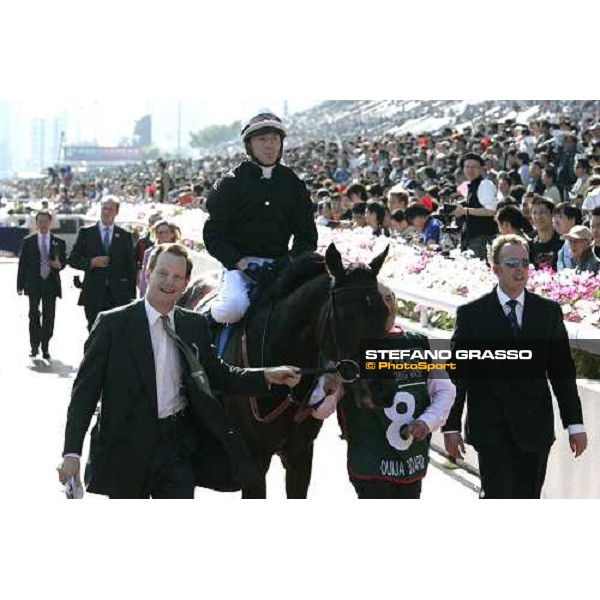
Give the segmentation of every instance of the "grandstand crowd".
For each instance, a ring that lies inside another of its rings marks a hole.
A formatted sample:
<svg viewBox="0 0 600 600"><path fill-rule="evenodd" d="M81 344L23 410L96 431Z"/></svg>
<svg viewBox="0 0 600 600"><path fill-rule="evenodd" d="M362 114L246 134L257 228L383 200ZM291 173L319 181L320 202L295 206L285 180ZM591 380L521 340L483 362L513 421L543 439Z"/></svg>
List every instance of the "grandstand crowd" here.
<svg viewBox="0 0 600 600"><path fill-rule="evenodd" d="M529 239L533 266L551 265L553 269L572 268L597 272L600 253L600 102L580 102L548 102L536 116L528 121L486 118L486 103L462 126L449 126L425 133L406 132L379 114L358 116L355 111L330 122L325 135L306 116L293 121L283 159L305 183L311 195L317 224L329 227L371 227L373 234L400 238L411 244L425 246L447 253L458 246L484 259L492 238L500 233L518 233ZM242 160L243 154L230 151L221 153L212 151L197 159L167 158L120 166L80 168L76 165L58 165L47 169L47 173L38 179L7 179L0 183L1 202L10 222L10 216L48 206L58 213L84 213L107 194L117 195L126 203L165 203L202 209L209 191L218 179ZM306 131L315 135L306 140Z"/></svg>

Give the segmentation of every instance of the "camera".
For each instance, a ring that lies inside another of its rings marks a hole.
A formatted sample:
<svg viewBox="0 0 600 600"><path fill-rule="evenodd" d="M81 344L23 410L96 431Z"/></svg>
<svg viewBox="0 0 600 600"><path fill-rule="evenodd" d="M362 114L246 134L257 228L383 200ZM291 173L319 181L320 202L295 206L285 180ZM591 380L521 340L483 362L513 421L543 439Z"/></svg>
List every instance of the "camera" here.
<svg viewBox="0 0 600 600"><path fill-rule="evenodd" d="M446 216L450 216L454 211L457 207L457 205L453 203L447 202L443 202L440 208L439 209L439 213L442 215Z"/></svg>

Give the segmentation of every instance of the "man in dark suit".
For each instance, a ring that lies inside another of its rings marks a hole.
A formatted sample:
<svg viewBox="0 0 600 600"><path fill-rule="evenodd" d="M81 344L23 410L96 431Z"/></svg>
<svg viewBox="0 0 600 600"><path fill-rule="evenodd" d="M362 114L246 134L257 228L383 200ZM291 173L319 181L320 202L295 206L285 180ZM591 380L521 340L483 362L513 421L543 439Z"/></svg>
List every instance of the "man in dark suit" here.
<svg viewBox="0 0 600 600"><path fill-rule="evenodd" d="M39 211L36 216L37 233L30 235L24 239L19 259L17 282L17 291L19 295L24 294L29 297L29 331L31 350L30 357L38 356L40 344L41 344L44 359L50 360L49 342L53 335L55 315L56 298L61 296L61 287L60 272L66 265L66 245L64 240L50 233L50 229L52 222L52 214L46 211ZM42 314L39 309L40 301L42 305Z"/></svg>
<svg viewBox="0 0 600 600"><path fill-rule="evenodd" d="M136 298L136 269L132 234L113 223L119 211L120 201L117 196L107 195L101 202L101 219L97 224L80 229L76 241L68 259L69 266L86 272L78 304L83 305L90 330L99 312L127 304Z"/></svg>
<svg viewBox="0 0 600 600"><path fill-rule="evenodd" d="M220 490L233 490L250 481L255 473L248 454L227 422L223 407L206 386L194 385L190 370L190 359L185 350L193 350L213 389L254 395L265 394L272 383L294 387L301 379L295 367L272 367L264 369L242 369L228 365L215 357L210 346L210 333L205 316L174 306L190 280L192 263L186 248L178 244L158 245L150 260L148 289L144 300L100 314L86 343L84 357L75 380L67 416L63 461L59 471L59 479L63 484L71 477L79 478L80 460L84 438L97 404L101 397L101 410L91 434L90 454L85 474L87 491L117 498L193 498L196 484ZM202 381L201 370L196 364L194 377Z"/></svg>
<svg viewBox="0 0 600 600"><path fill-rule="evenodd" d="M466 440L478 453L483 498L539 498L545 478L548 456L555 438L552 399L547 379L549 379L558 403L563 426L568 430L570 447L577 458L586 450L587 439L583 424L582 408L576 384L575 368L571 355L561 309L557 303L525 290L529 272L528 243L522 238L512 234L497 237L492 246L490 262L499 284L492 292L459 308L452 343L454 350L497 342L516 347L520 344L531 346L543 359L542 364L536 366L543 375L530 378L513 376L484 379L476 372L471 372L471 376L457 381L457 397L443 430L446 450L455 458L463 458L462 415L465 402L467 406Z"/></svg>

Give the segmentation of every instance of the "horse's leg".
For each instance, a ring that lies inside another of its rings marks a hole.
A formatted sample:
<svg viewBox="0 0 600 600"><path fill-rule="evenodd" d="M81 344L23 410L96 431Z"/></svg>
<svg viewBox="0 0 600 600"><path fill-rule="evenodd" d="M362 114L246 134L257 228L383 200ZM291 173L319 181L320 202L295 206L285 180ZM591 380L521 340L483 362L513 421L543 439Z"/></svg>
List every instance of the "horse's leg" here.
<svg viewBox="0 0 600 600"><path fill-rule="evenodd" d="M242 490L242 499L266 499L267 495L266 484L266 475L269 468L272 454L258 458L254 456L259 473L259 477L255 484L250 486L244 487Z"/></svg>
<svg viewBox="0 0 600 600"><path fill-rule="evenodd" d="M286 493L288 499L306 499L310 482L312 470L313 444L311 440L309 443L298 446L284 448L280 454L286 473L285 477L286 481Z"/></svg>

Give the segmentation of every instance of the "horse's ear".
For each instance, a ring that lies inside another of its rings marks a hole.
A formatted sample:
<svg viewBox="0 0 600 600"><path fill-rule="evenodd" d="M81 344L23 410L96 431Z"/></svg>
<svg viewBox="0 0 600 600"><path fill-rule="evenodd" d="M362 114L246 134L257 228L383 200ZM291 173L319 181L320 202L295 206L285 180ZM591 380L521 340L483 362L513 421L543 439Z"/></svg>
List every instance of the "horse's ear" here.
<svg viewBox="0 0 600 600"><path fill-rule="evenodd" d="M382 253L381 253L370 262L369 266L375 275L377 276L388 254L389 250L389 244Z"/></svg>
<svg viewBox="0 0 600 600"><path fill-rule="evenodd" d="M328 247L325 254L325 262L328 273L335 279L337 279L344 275L345 271L343 266L342 259L341 255L335 246L332 242Z"/></svg>

